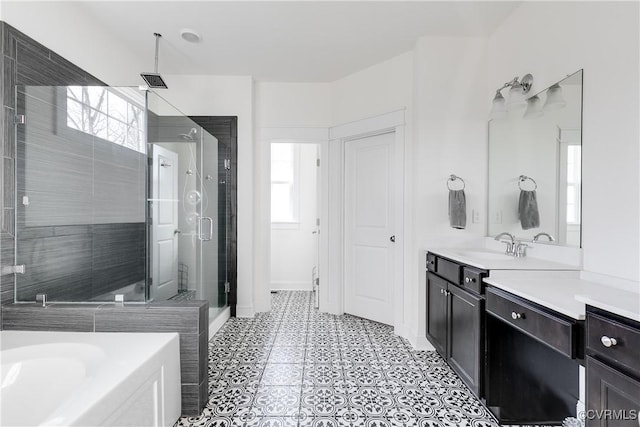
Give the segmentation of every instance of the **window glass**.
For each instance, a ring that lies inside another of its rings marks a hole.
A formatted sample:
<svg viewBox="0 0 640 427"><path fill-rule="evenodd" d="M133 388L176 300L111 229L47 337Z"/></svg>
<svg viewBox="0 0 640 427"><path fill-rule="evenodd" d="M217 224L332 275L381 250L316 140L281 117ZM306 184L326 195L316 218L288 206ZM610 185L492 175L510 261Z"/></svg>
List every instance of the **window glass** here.
<svg viewBox="0 0 640 427"><path fill-rule="evenodd" d="M67 118L66 123L69 128L87 133L142 153L146 152L144 116L143 108L121 95L106 87L92 86L83 87L79 86L71 86L66 88L67 102Z"/></svg>

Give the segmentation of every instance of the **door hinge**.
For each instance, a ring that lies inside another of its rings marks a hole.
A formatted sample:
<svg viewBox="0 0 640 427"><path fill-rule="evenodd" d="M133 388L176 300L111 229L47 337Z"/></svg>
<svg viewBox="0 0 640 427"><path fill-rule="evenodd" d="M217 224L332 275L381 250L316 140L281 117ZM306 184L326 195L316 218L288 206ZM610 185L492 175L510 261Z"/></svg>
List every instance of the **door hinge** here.
<svg viewBox="0 0 640 427"><path fill-rule="evenodd" d="M20 124L24 125L26 121L25 116L26 115L15 115L14 122L16 124Z"/></svg>
<svg viewBox="0 0 640 427"><path fill-rule="evenodd" d="M226 170L230 170L231 168L231 166L230 159L224 159L223 165L224 163L224 169Z"/></svg>
<svg viewBox="0 0 640 427"><path fill-rule="evenodd" d="M24 265L14 265L12 266L8 266L2 267L1 272L2 275L13 274L24 274L26 270Z"/></svg>
<svg viewBox="0 0 640 427"><path fill-rule="evenodd" d="M229 293L230 291L230 284L229 282L225 282L224 286L225 288L225 293Z"/></svg>
<svg viewBox="0 0 640 427"><path fill-rule="evenodd" d="M316 161L317 168L318 167L320 167L320 161L319 157Z"/></svg>

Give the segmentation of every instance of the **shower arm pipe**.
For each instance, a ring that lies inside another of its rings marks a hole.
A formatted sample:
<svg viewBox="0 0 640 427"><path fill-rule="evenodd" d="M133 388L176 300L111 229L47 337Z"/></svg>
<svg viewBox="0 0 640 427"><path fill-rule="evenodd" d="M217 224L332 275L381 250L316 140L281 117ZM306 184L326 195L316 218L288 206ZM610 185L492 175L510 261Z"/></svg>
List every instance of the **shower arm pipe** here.
<svg viewBox="0 0 640 427"><path fill-rule="evenodd" d="M154 73L157 73L158 71L158 59L159 43L159 39L163 36L159 33L154 33L155 39L156 37L155 44L155 58Z"/></svg>

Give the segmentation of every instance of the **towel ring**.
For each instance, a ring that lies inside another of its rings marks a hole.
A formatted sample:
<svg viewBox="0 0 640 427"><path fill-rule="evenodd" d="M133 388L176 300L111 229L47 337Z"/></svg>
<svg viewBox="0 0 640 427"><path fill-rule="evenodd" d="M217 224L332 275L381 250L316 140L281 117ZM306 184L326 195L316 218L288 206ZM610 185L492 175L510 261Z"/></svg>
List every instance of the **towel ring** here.
<svg viewBox="0 0 640 427"><path fill-rule="evenodd" d="M533 191L537 190L537 185L536 181L532 178L525 175L520 175L519 178L518 185L521 190L526 191ZM534 185L534 189L532 190L527 190L524 188L523 188L522 184L528 180L531 181Z"/></svg>
<svg viewBox="0 0 640 427"><path fill-rule="evenodd" d="M466 185L465 181L461 178L453 174L451 174L447 181L447 187L448 189L453 191L455 189L451 188L450 183L454 182L457 180L461 181L463 186L461 190L464 190L466 186Z"/></svg>

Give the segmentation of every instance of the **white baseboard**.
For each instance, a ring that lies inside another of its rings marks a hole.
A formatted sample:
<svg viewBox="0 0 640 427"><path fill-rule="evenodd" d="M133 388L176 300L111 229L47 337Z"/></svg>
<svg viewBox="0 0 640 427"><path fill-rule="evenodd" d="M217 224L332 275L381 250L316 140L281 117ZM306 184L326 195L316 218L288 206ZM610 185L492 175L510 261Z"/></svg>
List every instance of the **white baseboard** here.
<svg viewBox="0 0 640 427"><path fill-rule="evenodd" d="M279 290L296 291L313 291L313 287L311 281L282 281L280 282L271 282L270 287L271 285L271 290L275 291Z"/></svg>
<svg viewBox="0 0 640 427"><path fill-rule="evenodd" d="M249 318L253 318L255 314L255 311L253 306L236 306L236 317Z"/></svg>
<svg viewBox="0 0 640 427"><path fill-rule="evenodd" d="M414 332L412 332L409 328L400 326L402 327L394 327L394 333L408 340L412 346L415 350L426 351L435 351L435 349L429 341L425 337L419 336Z"/></svg>
<svg viewBox="0 0 640 427"><path fill-rule="evenodd" d="M224 310L219 313L214 319L210 319L209 328L209 339L211 339L215 334L224 324L230 317L230 307L227 306Z"/></svg>

